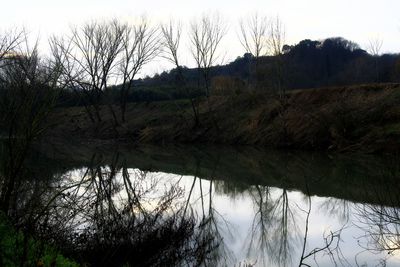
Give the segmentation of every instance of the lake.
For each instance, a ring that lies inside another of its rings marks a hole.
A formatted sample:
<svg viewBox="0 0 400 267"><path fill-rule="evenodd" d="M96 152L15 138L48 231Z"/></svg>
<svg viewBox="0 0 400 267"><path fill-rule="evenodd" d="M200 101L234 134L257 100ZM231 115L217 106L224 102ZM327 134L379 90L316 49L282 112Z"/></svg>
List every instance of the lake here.
<svg viewBox="0 0 400 267"><path fill-rule="evenodd" d="M21 219L30 214L40 214L34 222L34 227L43 238L62 248L65 253L80 261L94 265L116 266L128 263L135 266L400 266L400 231L399 162L395 156L378 156L350 154L337 154L268 150L249 147L209 146L151 146L129 147L85 145L43 144L37 147L26 162L26 190L18 196L19 202L14 211L14 216Z"/></svg>

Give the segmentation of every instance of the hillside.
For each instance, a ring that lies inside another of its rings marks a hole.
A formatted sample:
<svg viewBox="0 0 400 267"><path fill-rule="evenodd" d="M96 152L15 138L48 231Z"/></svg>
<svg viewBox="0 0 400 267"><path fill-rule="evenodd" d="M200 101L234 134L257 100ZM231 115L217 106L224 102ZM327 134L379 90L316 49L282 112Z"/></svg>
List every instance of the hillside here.
<svg viewBox="0 0 400 267"><path fill-rule="evenodd" d="M95 124L91 123L82 107L58 108L49 119L51 125L47 132L47 137L72 139L146 143L206 143L256 145L281 148L320 150L378 152L398 151L400 147L400 108L398 104L400 100L400 84L377 84L369 85L291 91L284 100L267 94L245 94L225 96L213 96L208 99L203 98L199 100L200 123L195 126L189 101L185 100L142 103L130 103L127 110L127 122L115 126L107 107L102 107L102 122Z"/></svg>
<svg viewBox="0 0 400 267"><path fill-rule="evenodd" d="M231 62L225 64L212 66L209 71L212 94L219 94L223 91L247 92L251 90L265 91L265 87L275 92L282 88L289 90L338 86L345 86L375 83L398 83L400 75L400 55L394 54L372 55L360 48L358 44L340 37L335 37L322 40L303 40L293 46L285 45L281 54L277 56L261 56L257 58L247 53ZM175 68L164 72L133 81L134 89L130 90L124 98L128 102L140 102L185 99L205 95L203 77L197 68L188 68L182 65L180 69ZM86 92L75 90L64 90L58 100L58 106L78 106L87 103L91 103ZM100 98L100 103L119 103L121 95L121 85L116 84L108 88Z"/></svg>

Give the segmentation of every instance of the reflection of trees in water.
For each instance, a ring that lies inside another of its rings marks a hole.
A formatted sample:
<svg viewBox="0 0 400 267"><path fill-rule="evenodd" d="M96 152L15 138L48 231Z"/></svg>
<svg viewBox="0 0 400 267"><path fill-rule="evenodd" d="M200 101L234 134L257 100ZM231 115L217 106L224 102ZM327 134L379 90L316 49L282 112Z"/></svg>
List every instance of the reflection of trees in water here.
<svg viewBox="0 0 400 267"><path fill-rule="evenodd" d="M332 198L328 198L327 200L323 202L320 206L320 210L325 212L334 218L338 218L341 223L345 224L349 222L352 207L351 202L343 199Z"/></svg>
<svg viewBox="0 0 400 267"><path fill-rule="evenodd" d="M161 177L141 171L128 169L123 159L116 154L111 164L105 167L100 156L93 156L91 166L84 171L71 172L51 181L40 183L34 186L28 181L25 186L19 186L20 190L30 190L29 195L26 191L19 202L15 203L15 214L22 214L22 210L29 210L26 216L31 218L23 222L31 228L35 235L63 248L64 253L83 262L87 262L94 265L108 265L119 266L127 262L132 266L146 266L207 265L219 261L223 246L219 246L222 239L219 229L220 223L212 204L212 182L207 193L201 196L204 205L208 196L208 208L199 217L192 209L187 207L183 188L179 185L179 181L164 181ZM35 196L38 201L32 202L30 196ZM34 210L31 205L37 206Z"/></svg>
<svg viewBox="0 0 400 267"><path fill-rule="evenodd" d="M400 249L400 195L399 197L400 187L398 183L390 183L386 182L381 190L376 189L374 193L378 204L362 204L356 205L357 224L361 229L365 231L365 235L359 238L360 240L360 245L364 247L366 250L378 253L383 252L390 256L399 253Z"/></svg>
<svg viewBox="0 0 400 267"><path fill-rule="evenodd" d="M152 207L152 200L149 195L154 190L157 180L152 178L148 178L145 172L128 173L125 167L117 165L118 157L110 166L104 167L94 164L80 177L73 176L64 178L57 186L57 191L62 191L49 208L47 214L42 220L40 226L47 230L42 232L72 255L79 255L83 261L87 261L97 264L113 264L117 265L132 261L143 264L154 263L165 258L170 259L169 244L165 241L167 237L173 236L178 243L184 240L185 231L191 231L191 224L190 220L177 224L176 219L177 214L173 212L166 214L171 207L171 203L174 198L178 198L180 193L178 189L163 192L159 201ZM160 252L157 256L150 254L150 246L155 251ZM142 254L149 257L137 257Z"/></svg>
<svg viewBox="0 0 400 267"><path fill-rule="evenodd" d="M109 164L105 164L105 159L99 155L94 155L91 161L90 167L55 176L51 181L42 179L26 174L29 179L22 179L18 185L10 213L16 222L33 233L64 248L67 253L82 261L97 264L121 265L126 262L136 265L177 265L202 266L231 265L232 256L227 245L230 225L216 209L214 199L216 194L223 193L235 198L249 195L255 208L254 216L246 243L246 249L251 263L257 262L259 266L289 266L300 261L301 266L315 265L313 261L327 255L332 261L332 265L348 266L340 254L339 243L341 231L321 233L320 247L310 247L308 232L311 198L307 196L304 203L298 203L291 198L288 189L278 189L267 186L252 186L244 183L236 184L232 182L200 179L196 173L185 189L179 179L169 179L155 174L128 168L124 157L116 153ZM394 206L399 206L399 198L396 194L388 195L388 191L372 193L386 205L365 205L357 204L357 210L364 221L369 242L367 248L379 251L395 251L399 249L399 211L387 204L392 202ZM351 213L355 205L348 201L330 198L312 212L327 212L344 224L348 221ZM387 185L391 192L399 192L394 184ZM302 256L295 252L302 248ZM196 167L200 170L200 161Z"/></svg>
<svg viewBox="0 0 400 267"><path fill-rule="evenodd" d="M322 239L323 239L323 244L319 247L315 247L310 250L307 250L307 246L309 231L309 222L312 209L312 203L311 196L307 195L308 203L308 210L299 209L306 214L304 234L303 238L303 242L301 254L299 262L299 267L304 266L308 267L313 266L308 263L312 260L318 266L317 256L322 253L328 256L330 260L332 265L337 266L352 266L343 255L340 248L341 236L343 229L345 229L347 221L342 227L334 231L324 232Z"/></svg>
<svg viewBox="0 0 400 267"><path fill-rule="evenodd" d="M348 266L348 262L344 257L340 249L341 234L346 225L347 221L343 222L343 226L338 229L321 234L321 238L322 244L318 247L310 247L308 242L310 225L309 219L311 214L312 201L310 196L306 196L305 207L300 203L290 200L288 189L275 189L265 186L255 186L248 191L256 209L250 231L249 241L247 245L248 257L254 257L259 266L268 266L272 264L278 266L291 266L294 261L299 261L299 266L313 266L318 264L318 256L328 256L333 266ZM344 202L328 201L327 205L333 210L343 210L348 212L347 206L343 206ZM336 205L342 205L337 208Z"/></svg>
<svg viewBox="0 0 400 267"><path fill-rule="evenodd" d="M271 261L279 266L288 266L291 262L291 256L294 250L299 244L299 240L298 229L296 221L296 217L288 197L288 193L286 189L282 189L276 197L271 192L271 188L263 186L254 186L249 192L253 200L254 205L256 209L250 232L248 247L248 254L250 257L254 256L261 265L268 266L268 256ZM256 255L250 255L255 252Z"/></svg>
<svg viewBox="0 0 400 267"><path fill-rule="evenodd" d="M207 250L201 251L197 256L197 265L212 266L229 266L229 262L231 259L231 254L226 245L224 238L225 237L230 234L230 225L219 212L215 209L213 199L214 194L213 190L214 186L214 181L212 180L205 184L205 181L198 178L199 177L194 176L188 196L186 198L185 211L189 205L192 211L197 207L200 211L198 215L199 219L195 240L201 240L201 243L207 243L208 247ZM193 194L195 186L199 188L195 191L200 195Z"/></svg>

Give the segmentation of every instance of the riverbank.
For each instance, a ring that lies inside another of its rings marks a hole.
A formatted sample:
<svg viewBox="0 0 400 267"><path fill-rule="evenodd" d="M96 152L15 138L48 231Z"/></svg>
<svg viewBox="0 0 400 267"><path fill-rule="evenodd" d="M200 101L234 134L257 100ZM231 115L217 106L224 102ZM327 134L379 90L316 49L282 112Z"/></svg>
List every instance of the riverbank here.
<svg viewBox="0 0 400 267"><path fill-rule="evenodd" d="M188 100L151 102L147 103L130 103L127 108L126 121L116 125L107 107L102 107L101 112L102 122L91 123L83 107L59 108L49 118L50 127L47 133L47 138L95 140L102 142L157 143L200 143L254 145L266 147L312 150L326 150L343 152L356 151L369 153L392 152L400 150L400 84L378 84L356 86L292 91L283 99L266 94L244 94L225 96L213 96L208 99L198 99L199 124L195 124L191 105ZM120 110L115 106L114 111Z"/></svg>

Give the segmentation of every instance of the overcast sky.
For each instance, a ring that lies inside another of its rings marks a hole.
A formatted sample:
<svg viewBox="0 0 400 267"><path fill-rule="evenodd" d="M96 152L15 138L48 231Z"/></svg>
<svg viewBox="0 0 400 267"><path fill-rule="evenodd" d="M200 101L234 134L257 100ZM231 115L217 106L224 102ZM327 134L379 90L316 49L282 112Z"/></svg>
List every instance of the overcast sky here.
<svg viewBox="0 0 400 267"><path fill-rule="evenodd" d="M225 61L229 61L244 53L237 39L236 29L239 18L255 12L271 16L279 15L286 28L286 43L294 44L303 39L321 39L336 36L341 36L356 42L365 48L371 37L378 36L384 40L382 52L400 52L400 0L332 0L328 1L320 0L248 0L244 1L234 0L144 0L140 1L132 0L69 0L65 1L49 0L19 0L9 1L1 0L0 29L16 26L24 26L35 36L39 35L43 44L50 34L61 34L66 32L70 25L80 24L94 19L120 18L124 20L129 20L144 14L154 22L164 21L171 17L178 18L184 22L188 22L204 13L217 11L225 17L230 27L230 33L226 36L225 43L226 50ZM145 69L146 74L152 74L169 68L168 64L160 60ZM186 45L181 48L184 64L192 65Z"/></svg>

